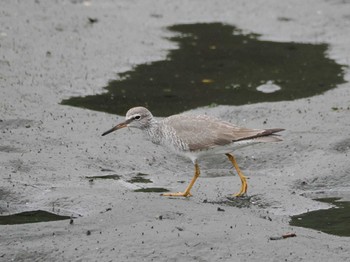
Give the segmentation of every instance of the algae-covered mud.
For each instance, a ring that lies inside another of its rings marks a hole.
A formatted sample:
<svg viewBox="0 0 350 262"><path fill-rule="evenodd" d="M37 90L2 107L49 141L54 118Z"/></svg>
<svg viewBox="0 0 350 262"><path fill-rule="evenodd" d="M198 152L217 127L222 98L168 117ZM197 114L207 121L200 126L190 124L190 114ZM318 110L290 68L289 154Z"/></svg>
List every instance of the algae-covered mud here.
<svg viewBox="0 0 350 262"><path fill-rule="evenodd" d="M63 101L62 104L75 106L122 115L130 108L139 105L149 107L156 116L166 116L203 106L224 105L239 105L260 102L290 100L316 95L331 89L344 82L342 66L325 56L329 45L291 42L277 42L260 40L256 34L245 34L239 29L233 26L218 23L189 24L175 25L166 28L176 35L168 39L178 44L178 48L171 50L164 60L138 65L131 70L119 74L119 79L110 81L106 93L81 97L74 97Z"/></svg>
<svg viewBox="0 0 350 262"><path fill-rule="evenodd" d="M349 83L350 35L349 3L335 0L285 1L208 0L194 1L126 1L74 1L29 1L1 1L0 14L0 217L9 220L0 226L0 261L260 261L349 261L349 237L326 233L321 230L290 225L291 217L309 214L322 210L339 211L349 200L350 177L349 173L350 87ZM248 197L232 198L240 184L239 178L224 155L200 161L201 174L192 191L191 198L169 198L161 196L163 191L177 192L183 190L193 175L193 163L149 141L137 130L126 128L102 138L101 133L120 121L127 109L136 105L146 105L157 117L188 110L195 114L205 114L251 128L285 128L282 142L236 150L235 156L249 182ZM51 212L66 219L34 223L15 224L17 215L33 211ZM316 201L320 198L340 198L333 203ZM62 101L68 101L76 106L61 105Z"/></svg>

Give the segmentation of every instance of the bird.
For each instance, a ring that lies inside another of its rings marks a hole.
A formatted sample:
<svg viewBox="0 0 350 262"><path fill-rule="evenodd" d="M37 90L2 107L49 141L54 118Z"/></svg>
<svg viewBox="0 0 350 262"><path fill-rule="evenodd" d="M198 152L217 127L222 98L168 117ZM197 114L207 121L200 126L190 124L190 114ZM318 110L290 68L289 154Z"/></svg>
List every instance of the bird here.
<svg viewBox="0 0 350 262"><path fill-rule="evenodd" d="M163 193L162 196L179 197L188 197L192 196L191 189L200 175L200 169L198 160L203 157L219 154L225 154L236 170L241 180L241 187L239 192L233 195L236 197L246 196L248 187L246 176L241 171L232 152L237 149L259 143L272 142L279 142L283 139L276 133L286 130L282 128L264 129L254 129L238 126L220 119L206 115L193 115L184 113L172 115L161 120L156 120L148 109L141 106L137 106L128 110L124 121L116 125L102 134L104 136L112 132L127 127L141 129L153 143L165 146L177 154L181 155L190 159L194 165L194 176L184 191L173 193Z"/></svg>

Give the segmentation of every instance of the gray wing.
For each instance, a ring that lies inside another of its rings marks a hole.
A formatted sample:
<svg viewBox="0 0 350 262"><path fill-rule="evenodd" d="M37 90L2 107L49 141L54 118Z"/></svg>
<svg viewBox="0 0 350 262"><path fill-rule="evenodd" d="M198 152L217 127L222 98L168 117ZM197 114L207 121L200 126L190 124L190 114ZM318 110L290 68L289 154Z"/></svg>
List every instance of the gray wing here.
<svg viewBox="0 0 350 262"><path fill-rule="evenodd" d="M235 141L238 141L250 138L259 137L265 130L252 129L239 127L227 122L214 118L203 115L198 116L182 115L175 115L164 119L164 122L166 122L168 127L171 126L172 132L184 142L188 147L190 151L201 150L211 148L220 145L226 145Z"/></svg>

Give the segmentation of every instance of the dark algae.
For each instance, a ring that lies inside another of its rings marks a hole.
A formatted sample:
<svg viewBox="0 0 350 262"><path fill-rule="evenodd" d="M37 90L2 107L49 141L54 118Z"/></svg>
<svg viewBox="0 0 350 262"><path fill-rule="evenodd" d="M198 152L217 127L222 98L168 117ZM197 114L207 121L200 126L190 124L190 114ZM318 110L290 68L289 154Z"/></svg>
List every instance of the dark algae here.
<svg viewBox="0 0 350 262"><path fill-rule="evenodd" d="M335 205L336 206L329 209L323 210L317 210L294 216L292 218L290 225L308 228L314 229L326 233L341 236L350 236L350 201L339 201L339 198L324 198L315 200L319 201Z"/></svg>
<svg viewBox="0 0 350 262"><path fill-rule="evenodd" d="M213 105L238 105L261 102L291 100L317 95L335 87L339 84L344 83L344 74L342 66L326 56L328 44L313 44L289 42L277 42L261 40L257 34L245 34L235 26L219 23L200 23L198 24L179 24L166 28L175 34L169 40L174 42L178 45L178 49L170 50L165 60L137 65L130 71L120 73L118 79L109 82L106 93L81 97L74 97L62 101L62 104L86 108L120 115L124 115L129 108L139 105L147 107L157 116L166 116L199 107ZM270 81L281 89L271 93L258 92L257 87Z"/></svg>

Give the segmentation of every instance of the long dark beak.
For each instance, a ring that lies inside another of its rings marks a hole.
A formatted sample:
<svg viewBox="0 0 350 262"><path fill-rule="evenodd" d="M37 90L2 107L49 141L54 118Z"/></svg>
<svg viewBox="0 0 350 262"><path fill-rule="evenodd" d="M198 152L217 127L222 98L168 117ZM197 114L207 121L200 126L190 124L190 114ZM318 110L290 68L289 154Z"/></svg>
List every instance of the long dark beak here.
<svg viewBox="0 0 350 262"><path fill-rule="evenodd" d="M120 123L114 127L107 131L102 134L102 136L104 136L112 132L122 128L127 127L127 125L133 120L131 119L129 120L127 120L121 123Z"/></svg>

